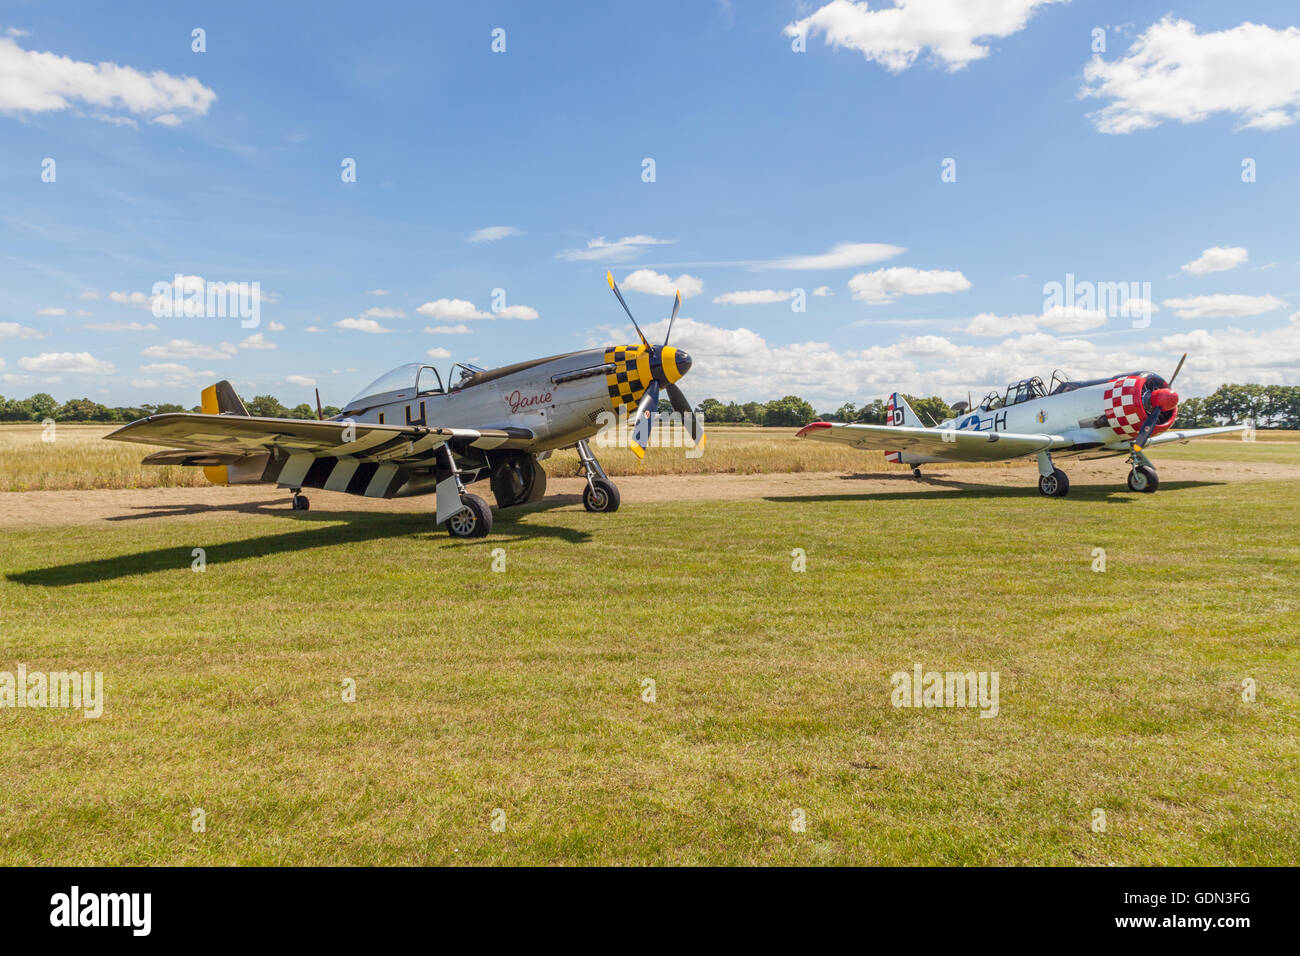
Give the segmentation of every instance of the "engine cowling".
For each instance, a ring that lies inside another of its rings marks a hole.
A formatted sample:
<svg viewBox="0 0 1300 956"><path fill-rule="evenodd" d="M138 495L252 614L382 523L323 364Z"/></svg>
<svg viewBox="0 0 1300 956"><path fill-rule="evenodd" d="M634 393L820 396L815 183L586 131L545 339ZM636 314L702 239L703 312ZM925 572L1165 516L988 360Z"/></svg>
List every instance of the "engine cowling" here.
<svg viewBox="0 0 1300 956"><path fill-rule="evenodd" d="M1151 434L1159 434L1171 427L1176 418L1179 396L1158 374L1119 377L1112 381L1103 392L1104 411L1107 422L1118 437L1128 439L1136 437L1143 424L1152 413L1160 411L1160 419Z"/></svg>

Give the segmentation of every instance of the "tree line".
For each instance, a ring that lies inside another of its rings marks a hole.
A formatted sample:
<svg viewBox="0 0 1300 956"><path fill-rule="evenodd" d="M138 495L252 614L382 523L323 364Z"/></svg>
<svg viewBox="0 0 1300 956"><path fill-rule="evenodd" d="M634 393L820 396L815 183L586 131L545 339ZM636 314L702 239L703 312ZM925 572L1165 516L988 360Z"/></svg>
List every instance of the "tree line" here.
<svg viewBox="0 0 1300 956"><path fill-rule="evenodd" d="M1223 385L1207 397L1186 399L1179 404L1178 425L1185 427L1211 427L1215 425L1253 421L1258 428L1300 429L1300 386ZM797 396L789 395L766 402L726 403L708 397L696 407L707 422L796 427L818 420L880 424L886 423L885 401L877 399L861 405L846 403L835 410L818 412L811 403ZM61 422L123 423L166 412L202 411L198 406L189 408L176 404L109 407L84 397L61 403L43 391L24 399L0 397L0 422L39 422L49 419ZM317 417L316 409L305 402L289 408L270 395L260 395L244 402L251 416L313 420ZM903 396L926 424L936 424L954 416L957 411L940 397ZM335 406L324 406L324 417L336 416L341 410ZM667 398L661 398L659 411L672 411Z"/></svg>
<svg viewBox="0 0 1300 956"><path fill-rule="evenodd" d="M83 398L60 403L47 393L38 393L26 399L10 399L0 396L0 422L40 422L48 419L60 422L125 423L158 414L178 412L202 412L201 406L186 407L178 404L168 404L111 407ZM261 395L244 402L251 416L316 420L317 410L305 402L288 408L271 395ZM340 408L326 405L322 410L325 418L339 414Z"/></svg>

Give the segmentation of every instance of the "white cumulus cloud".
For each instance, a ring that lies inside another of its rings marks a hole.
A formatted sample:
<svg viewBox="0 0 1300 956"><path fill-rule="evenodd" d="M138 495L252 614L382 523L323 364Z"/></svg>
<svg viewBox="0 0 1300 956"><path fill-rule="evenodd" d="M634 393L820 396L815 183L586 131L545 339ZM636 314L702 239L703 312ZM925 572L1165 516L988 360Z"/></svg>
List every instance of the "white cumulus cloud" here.
<svg viewBox="0 0 1300 956"><path fill-rule="evenodd" d="M0 322L0 339L14 338L19 339L37 339L42 338L47 334L39 330L12 322Z"/></svg>
<svg viewBox="0 0 1300 956"><path fill-rule="evenodd" d="M679 291L684 300L702 293L703 283L699 278L684 273L675 278L647 269L638 269L627 275L619 285L623 289L661 296L672 297Z"/></svg>
<svg viewBox="0 0 1300 956"><path fill-rule="evenodd" d="M859 273L849 280L848 285L854 298L869 304L886 304L903 295L952 293L969 289L972 285L960 271L922 270L910 267L893 267L866 273Z"/></svg>
<svg viewBox="0 0 1300 956"><path fill-rule="evenodd" d="M0 112L36 113L65 110L75 104L101 110L117 110L166 125L176 125L184 118L205 115L216 98L215 92L193 77L172 75L160 70L142 72L134 68L109 62L90 63L51 53L23 49L11 38L0 38Z"/></svg>
<svg viewBox="0 0 1300 956"><path fill-rule="evenodd" d="M334 326L342 329L358 331L375 334L384 333L391 331L373 319L347 317L334 323Z"/></svg>
<svg viewBox="0 0 1300 956"><path fill-rule="evenodd" d="M910 67L922 52L928 49L934 58L952 71L989 55L989 47L979 41L1003 38L1022 31L1037 8L1059 0L895 0L893 7L880 4L873 10L867 2L833 0L808 16L785 26L784 33L791 37L824 34L826 44L858 51L869 61L876 61L891 72L900 72Z"/></svg>
<svg viewBox="0 0 1300 956"><path fill-rule="evenodd" d="M1192 22L1167 16L1141 33L1123 56L1108 62L1095 55L1084 70L1085 85L1079 95L1112 101L1089 117L1102 133L1125 134L1157 126L1164 121L1199 122L1218 112L1237 115L1240 128L1271 130L1291 125L1300 114L1300 28L1279 29L1245 21L1234 28L1201 34Z"/></svg>
<svg viewBox="0 0 1300 956"><path fill-rule="evenodd" d="M1215 272L1228 270L1246 262L1248 258L1247 249L1242 247L1220 247L1216 246L1207 249L1196 259L1181 266L1181 270L1195 275L1202 275Z"/></svg>
<svg viewBox="0 0 1300 956"><path fill-rule="evenodd" d="M88 374L97 375L112 374L115 370L112 363L98 359L88 352L42 353L36 356L23 357L18 360L19 367L27 371L41 373Z"/></svg>

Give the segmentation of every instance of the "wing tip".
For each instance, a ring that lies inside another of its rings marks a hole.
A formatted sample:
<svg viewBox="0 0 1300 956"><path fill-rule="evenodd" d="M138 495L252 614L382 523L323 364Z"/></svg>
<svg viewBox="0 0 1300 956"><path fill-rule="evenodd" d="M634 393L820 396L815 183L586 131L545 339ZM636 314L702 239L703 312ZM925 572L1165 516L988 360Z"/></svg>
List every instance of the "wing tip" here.
<svg viewBox="0 0 1300 956"><path fill-rule="evenodd" d="M809 424L803 427L796 433L795 437L800 438L817 430L832 428L832 422L817 421Z"/></svg>

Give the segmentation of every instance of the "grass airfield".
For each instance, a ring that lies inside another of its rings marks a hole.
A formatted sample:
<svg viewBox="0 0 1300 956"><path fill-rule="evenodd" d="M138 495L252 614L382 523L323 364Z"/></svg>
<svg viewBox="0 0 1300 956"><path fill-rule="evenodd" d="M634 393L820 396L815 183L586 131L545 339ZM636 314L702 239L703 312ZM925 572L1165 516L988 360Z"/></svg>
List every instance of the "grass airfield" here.
<svg viewBox="0 0 1300 956"><path fill-rule="evenodd" d="M143 864L578 864L1292 864L1300 855L1299 503L1296 480L1168 481L1155 496L1127 493L1119 459L1107 486L1076 483L1062 501L1038 496L1031 461L1015 485L982 480L985 467L949 469L966 489L936 494L884 491L763 495L746 501L626 501L615 515L589 515L567 495L525 510L499 512L491 538L461 543L412 514L275 511L0 529L0 669L103 671L105 714L0 708L0 762L8 797L0 806L0 863ZM999 671L1000 712L892 707L890 675L921 663L925 670ZM712 432L704 460L719 468L791 470L806 444L740 430ZM1204 442L1153 453L1155 459L1300 466L1300 442ZM682 467L679 449L649 455L650 473ZM883 470L878 457L835 448L859 471ZM95 481L45 458L46 474ZM194 547L206 549L207 571L192 571ZM1094 548L1106 549L1106 572L1093 572ZM794 548L806 552L807 571L791 570ZM43 453L84 460L60 442ZM343 701L344 679L356 681L356 702ZM1094 809L1105 810L1105 832L1093 832ZM1241 697L1245 678L1258 686L1253 703Z"/></svg>

